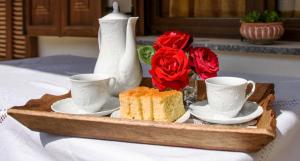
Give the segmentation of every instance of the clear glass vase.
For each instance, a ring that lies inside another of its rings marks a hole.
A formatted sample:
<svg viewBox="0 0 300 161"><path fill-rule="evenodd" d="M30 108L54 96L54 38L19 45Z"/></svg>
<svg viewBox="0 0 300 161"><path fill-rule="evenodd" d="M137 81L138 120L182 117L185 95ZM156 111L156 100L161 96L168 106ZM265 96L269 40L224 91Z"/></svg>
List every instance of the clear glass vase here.
<svg viewBox="0 0 300 161"><path fill-rule="evenodd" d="M198 89L198 77L196 73L193 73L189 78L189 85L183 89L183 93L184 105L187 107L191 104L196 102L197 101Z"/></svg>

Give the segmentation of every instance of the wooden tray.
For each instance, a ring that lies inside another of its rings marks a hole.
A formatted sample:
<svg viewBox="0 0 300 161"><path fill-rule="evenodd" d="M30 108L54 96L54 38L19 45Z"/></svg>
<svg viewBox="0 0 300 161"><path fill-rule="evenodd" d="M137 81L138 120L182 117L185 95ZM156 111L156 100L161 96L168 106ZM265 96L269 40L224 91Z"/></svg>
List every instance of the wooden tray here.
<svg viewBox="0 0 300 161"><path fill-rule="evenodd" d="M56 113L51 111L50 107L53 102L65 98L70 97L70 93L59 97L47 94L38 99L29 101L26 105L12 108L8 111L10 115L32 130L67 136L75 136L79 137L121 141L172 146L221 150L252 152L257 151L274 139L276 135L275 133L276 125L275 115L271 105L274 99L274 84L257 83L254 95L249 99L259 103L264 109L263 115L258 119L257 128L251 128L220 125L198 125L186 123L181 124L177 123L167 123L147 121L139 121L106 117L86 116L75 115ZM202 81L199 81L199 88L198 97L201 101L206 98L205 85ZM149 85L150 79L144 79L142 85Z"/></svg>

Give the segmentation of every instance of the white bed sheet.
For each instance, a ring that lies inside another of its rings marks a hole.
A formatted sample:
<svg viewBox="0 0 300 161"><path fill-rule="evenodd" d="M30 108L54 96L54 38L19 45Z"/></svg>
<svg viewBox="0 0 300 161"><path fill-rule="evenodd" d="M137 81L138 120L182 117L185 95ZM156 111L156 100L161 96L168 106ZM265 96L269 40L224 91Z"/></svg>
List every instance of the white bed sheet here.
<svg viewBox="0 0 300 161"><path fill-rule="evenodd" d="M88 161L99 160L156 160L168 160L213 161L250 161L285 160L289 161L300 160L300 155L298 151L300 144L299 138L300 130L299 120L300 112L300 96L297 94L300 90L300 80L296 78L290 78L274 76L251 75L244 73L234 73L221 71L220 75L238 76L253 80L257 82L275 82L276 88L276 101L274 106L277 113L277 138L263 149L259 152L250 154L248 153L206 150L163 146L141 144L112 141L67 137L31 131L9 116L4 119L0 125L0 160L7 161L15 161L22 160L35 161L46 160L53 161L60 160L67 161L71 160L78 161L84 160ZM70 87L68 76L79 73L88 73L92 72L96 60L92 58L88 58L72 56L54 56L26 60L10 61L0 63L0 109L13 106L25 104L29 99L38 98L46 93L58 95L66 93ZM145 76L147 76L147 67L144 66Z"/></svg>

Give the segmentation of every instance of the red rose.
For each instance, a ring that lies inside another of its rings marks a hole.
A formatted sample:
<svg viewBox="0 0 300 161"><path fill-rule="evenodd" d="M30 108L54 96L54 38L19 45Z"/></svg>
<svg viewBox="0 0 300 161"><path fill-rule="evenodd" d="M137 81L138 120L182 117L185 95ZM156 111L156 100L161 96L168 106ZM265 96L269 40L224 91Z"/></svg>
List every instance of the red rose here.
<svg viewBox="0 0 300 161"><path fill-rule="evenodd" d="M160 48L164 47L168 47L176 49L187 50L190 46L192 42L192 38L188 33L178 32L165 32L163 35L159 36L153 46L157 52Z"/></svg>
<svg viewBox="0 0 300 161"><path fill-rule="evenodd" d="M171 88L176 90L180 90L187 86L189 81L188 75L190 71L190 69L188 63L188 59L184 51L183 50L175 49L167 47L161 47L155 54L152 58L151 61L152 66L149 72L152 76L152 81L153 85L157 87L160 90L164 90L168 88Z"/></svg>
<svg viewBox="0 0 300 161"><path fill-rule="evenodd" d="M217 72L219 71L219 66L218 59L217 55L208 48L200 47L202 48L191 48L189 54L189 63L192 69L197 73L200 78L204 79L204 80L208 78L217 76Z"/></svg>

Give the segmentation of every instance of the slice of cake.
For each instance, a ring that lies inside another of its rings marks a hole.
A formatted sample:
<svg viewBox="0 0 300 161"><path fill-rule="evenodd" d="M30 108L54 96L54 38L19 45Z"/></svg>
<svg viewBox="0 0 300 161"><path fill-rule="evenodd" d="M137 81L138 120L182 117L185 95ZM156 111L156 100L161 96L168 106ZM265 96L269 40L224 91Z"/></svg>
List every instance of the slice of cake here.
<svg viewBox="0 0 300 161"><path fill-rule="evenodd" d="M160 92L156 89L150 88L149 89L146 94L145 94L141 96L140 97L142 112L143 116L143 120L148 120L152 121L154 120L153 113L153 102L152 97L154 94Z"/></svg>
<svg viewBox="0 0 300 161"><path fill-rule="evenodd" d="M139 87L123 92L119 95L120 99L120 105L121 117L129 119L157 121L173 122L185 113L183 102L182 93L174 90L170 91L160 92L156 89L144 87Z"/></svg>
<svg viewBox="0 0 300 161"><path fill-rule="evenodd" d="M145 92L145 90L141 90L139 91L140 90L136 91L136 92L129 96L129 98L130 106L129 104L130 110L129 116L131 119L142 120L143 120L142 107L140 98Z"/></svg>
<svg viewBox="0 0 300 161"><path fill-rule="evenodd" d="M145 87L139 87L120 93L119 97L120 103L120 107L121 116L122 118L133 119L133 113L131 109L131 108L133 105L134 104L138 106L138 109L140 105L135 100L135 96L137 92L146 90L149 88Z"/></svg>
<svg viewBox="0 0 300 161"><path fill-rule="evenodd" d="M183 98L182 93L178 91L172 90L173 91L169 91L161 92L157 93L152 96L153 104L153 108L154 108L153 112L154 120L157 121L173 122L174 121L180 117L185 113L185 111L183 103Z"/></svg>

